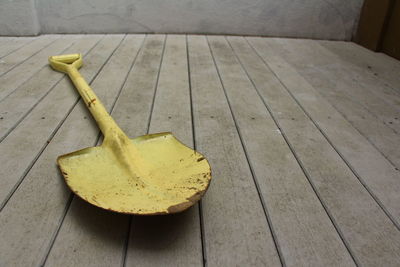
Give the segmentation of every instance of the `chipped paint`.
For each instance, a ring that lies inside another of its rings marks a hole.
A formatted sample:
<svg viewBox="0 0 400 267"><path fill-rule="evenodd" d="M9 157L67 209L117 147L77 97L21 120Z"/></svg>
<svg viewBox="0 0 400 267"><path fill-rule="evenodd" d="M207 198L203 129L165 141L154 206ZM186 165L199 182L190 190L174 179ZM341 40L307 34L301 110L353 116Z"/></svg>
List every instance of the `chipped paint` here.
<svg viewBox="0 0 400 267"><path fill-rule="evenodd" d="M88 148L60 156L57 162L67 184L74 193L89 203L104 209L122 213L142 215L155 215L181 212L193 205L204 195L211 181L211 171L209 163L203 155L183 144L170 133L149 134L132 139L128 138L107 112L102 104L77 70L82 64L81 56L77 54L49 58L51 66L56 70L68 73L88 107L99 126L105 137L102 146ZM96 101L96 105L92 104Z"/></svg>

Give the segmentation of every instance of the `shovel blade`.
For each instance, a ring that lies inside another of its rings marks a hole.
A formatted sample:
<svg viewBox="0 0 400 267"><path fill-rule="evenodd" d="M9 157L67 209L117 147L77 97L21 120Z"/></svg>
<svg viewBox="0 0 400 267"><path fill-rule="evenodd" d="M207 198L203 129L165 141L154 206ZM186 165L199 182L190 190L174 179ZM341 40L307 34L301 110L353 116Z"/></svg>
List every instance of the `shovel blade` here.
<svg viewBox="0 0 400 267"><path fill-rule="evenodd" d="M211 178L211 172L209 163L202 155L181 143L170 133L162 133L142 136L131 140L129 146L133 146L136 152L134 156L126 155L121 155L121 151L130 151L129 149L116 151L111 147L105 145L88 148L58 157L58 164L68 185L74 193L86 201L101 208L123 213L141 215L150 215L176 213L184 210L195 204L203 195L208 188ZM132 162L127 162L127 159L132 159Z"/></svg>

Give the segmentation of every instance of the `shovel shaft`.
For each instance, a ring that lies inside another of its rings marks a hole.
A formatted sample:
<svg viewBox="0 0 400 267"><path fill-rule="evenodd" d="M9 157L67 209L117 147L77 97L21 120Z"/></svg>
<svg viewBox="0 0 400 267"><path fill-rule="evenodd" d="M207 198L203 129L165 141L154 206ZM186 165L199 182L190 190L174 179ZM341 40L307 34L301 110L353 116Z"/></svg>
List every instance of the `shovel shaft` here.
<svg viewBox="0 0 400 267"><path fill-rule="evenodd" d="M49 57L49 62L53 69L68 74L89 110L96 121L100 129L105 137L110 137L112 140L112 137L117 137L128 140L129 139L123 132L116 123L107 111L104 106L84 79L81 75L78 70L82 65L82 54L69 54L65 55L53 56ZM105 138L105 142L107 139Z"/></svg>
<svg viewBox="0 0 400 267"><path fill-rule="evenodd" d="M107 111L104 106L93 91L85 80L81 75L75 66L68 66L67 72L70 78L74 84L76 88L98 125L104 136L108 135L112 132L114 133L123 134L122 130L119 127Z"/></svg>

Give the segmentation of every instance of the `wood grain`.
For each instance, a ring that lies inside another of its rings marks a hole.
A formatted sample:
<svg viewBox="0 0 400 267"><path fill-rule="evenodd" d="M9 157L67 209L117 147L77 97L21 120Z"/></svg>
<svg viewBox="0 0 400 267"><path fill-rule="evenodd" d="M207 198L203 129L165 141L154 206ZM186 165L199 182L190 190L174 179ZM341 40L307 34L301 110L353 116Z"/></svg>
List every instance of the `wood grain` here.
<svg viewBox="0 0 400 267"><path fill-rule="evenodd" d="M229 102L250 161L259 184L261 193L266 203L277 238L287 265L295 266L318 265L333 265L354 266L353 261L330 220L284 139L274 121L268 113L250 81L236 59L224 37L209 37L210 44Z"/></svg>
<svg viewBox="0 0 400 267"><path fill-rule="evenodd" d="M56 40L36 54L31 57L30 58L8 72L4 75L0 77L0 101L1 101L25 82L47 64L49 55L55 55L61 52L65 49L69 47L79 36L63 37L52 36L48 38L56 39Z"/></svg>
<svg viewBox="0 0 400 267"><path fill-rule="evenodd" d="M193 103L194 126L196 139L196 149L204 153L210 163L212 171L212 179L211 184L202 202L206 262L208 266L261 266L265 265L272 266L280 266L281 264L261 201L236 128L206 40L205 36L189 36L188 40L191 84Z"/></svg>
<svg viewBox="0 0 400 267"><path fill-rule="evenodd" d="M83 118L89 116L84 103L77 104L78 96L72 85L65 80L65 83L60 83L57 90L52 91L54 97L50 94L35 109L23 123L13 133L24 139L29 135L29 147L24 147L24 142L14 141L14 151L23 151L29 155L29 159L22 162L23 166L14 167L8 171L12 174L17 170L21 173L25 172L26 166L36 155L31 150L32 144L43 146L36 138L48 138L42 133L36 133L40 130L54 131L58 130L34 163L15 192L0 213L0 234L2 238L0 253L1 264L7 266L13 265L34 266L42 264L65 214L65 209L70 199L71 194L61 176L55 161L59 155L80 149L86 144L93 144L98 134L98 130L92 120ZM86 62L86 69L82 69L82 74L90 82L96 75L100 68L104 65L121 42L123 35L107 36L94 50ZM10 174L1 174L3 184L5 178L10 178ZM30 134L34 126L36 130L35 136ZM75 111L64 120L73 107ZM58 124L63 124L59 129L53 129ZM98 76L107 75L100 71ZM104 102L112 100L106 97ZM1 187L3 194L6 188ZM56 123L56 125L49 125L49 123ZM17 173L17 180L21 174ZM43 116L49 120L41 119ZM21 148L15 148L19 144Z"/></svg>
<svg viewBox="0 0 400 267"><path fill-rule="evenodd" d="M280 81L249 45L243 37L229 37L228 39L236 54L264 101L267 108L278 124L287 141L291 146L298 160L302 165L308 175L309 179L336 225L357 263L366 266L388 266L395 265L400 259L400 233L383 211L355 176L318 128L286 90Z"/></svg>
<svg viewBox="0 0 400 267"><path fill-rule="evenodd" d="M199 211L197 205L182 213L158 217L134 216L132 222L126 259L126 266L203 266ZM168 35L160 71L149 128L149 133L171 131L180 141L193 148L192 120L190 108L190 97L185 35Z"/></svg>
<svg viewBox="0 0 400 267"><path fill-rule="evenodd" d="M398 193L400 190L400 172L362 135L326 100L317 93L315 88L302 76L299 74L295 68L280 57L273 55L279 52L275 49L271 54L271 49L264 40L257 38L247 38L264 60L266 60L273 71L284 83L288 89L318 125L319 127L330 140L338 152L357 176L360 181L390 217L399 229L400 215L400 196Z"/></svg>
<svg viewBox="0 0 400 267"><path fill-rule="evenodd" d="M295 266L399 266L400 259L400 156L396 144L400 142L395 116L400 109L399 78L400 62L381 54L375 54L354 44L338 42L267 38L166 35L55 35L34 37L0 37L0 69L6 70L0 78L0 256L0 266ZM152 217L134 217L103 211L73 196L67 187L55 163L57 156L102 142L98 128L67 77L50 69L46 60L50 54L84 52L84 65L81 72L128 135L134 137L150 132L171 131L182 141L204 154L211 163L213 180L201 203L181 214Z"/></svg>
<svg viewBox="0 0 400 267"><path fill-rule="evenodd" d="M1 37L0 40L0 60L7 55L16 51L20 48L29 43L30 42L34 41L37 37Z"/></svg>
<svg viewBox="0 0 400 267"><path fill-rule="evenodd" d="M316 43L300 40L288 43L286 39L282 40L272 39L265 41L277 51L280 51L288 61L296 66L301 74L325 97L334 105L342 105L338 109L343 115L349 118L354 126L367 137L374 141L379 140L379 134L375 132L381 129L383 137L389 137L394 135L389 132L400 133L400 122L399 118L400 110L400 95L394 91L373 75L364 73L357 68L335 56L326 49ZM372 123L373 127L369 127Z"/></svg>
<svg viewBox="0 0 400 267"><path fill-rule="evenodd" d="M0 116L2 119L0 126L0 142L14 129L35 106L64 78L68 79L63 73L56 72L49 67L44 67L30 79L9 95L7 98L0 102ZM78 51L85 56L92 49L94 45L98 43L102 36L96 35L81 37L77 42L63 52L63 54L73 53Z"/></svg>
<svg viewBox="0 0 400 267"><path fill-rule="evenodd" d="M390 86L394 90L400 93L400 75L397 74L400 72L400 61L382 53L378 53L371 51L351 42L342 42L326 41L320 40L318 43L350 64L355 65L383 81L384 85Z"/></svg>
<svg viewBox="0 0 400 267"><path fill-rule="evenodd" d="M51 249L46 262L46 266L72 265L77 266L118 266L122 264L123 258L123 248L128 228L128 216L110 212L97 208L74 196L70 207L61 226L58 234ZM98 97L105 105L108 110L112 109L116 101L125 82L130 70L143 43L144 36L136 35L128 35L121 44L119 48L114 54L102 71L103 75L99 75L91 85ZM93 119L87 111L81 113L82 109L74 109L65 123L73 124L75 120L82 121ZM86 133L88 127L93 128L98 131L96 126L87 123L79 126L84 126L78 130ZM90 141L81 146L92 146L96 141L95 131Z"/></svg>
<svg viewBox="0 0 400 267"><path fill-rule="evenodd" d="M20 49L6 56L1 58L0 71L0 77L15 67L31 57L55 41L54 37L49 36L45 36L36 39Z"/></svg>

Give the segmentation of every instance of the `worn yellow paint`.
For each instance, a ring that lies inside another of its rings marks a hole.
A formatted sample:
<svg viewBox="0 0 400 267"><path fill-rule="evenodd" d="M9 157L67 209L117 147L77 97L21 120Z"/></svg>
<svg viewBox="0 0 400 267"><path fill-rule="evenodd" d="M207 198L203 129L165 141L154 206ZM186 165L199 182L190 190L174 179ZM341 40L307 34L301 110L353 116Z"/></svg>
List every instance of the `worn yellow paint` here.
<svg viewBox="0 0 400 267"><path fill-rule="evenodd" d="M121 130L81 75L78 70L82 65L82 58L80 54L49 57L50 65L56 70L68 74L92 114L104 136L104 140L101 146L87 148L68 154L60 156L57 161L66 182L73 192L83 199L96 206L113 211L130 214L147 215L164 214L180 212L191 206L201 198L207 189L211 179L211 171L209 163L201 154L178 141L171 133L160 133L146 135L131 139Z"/></svg>

